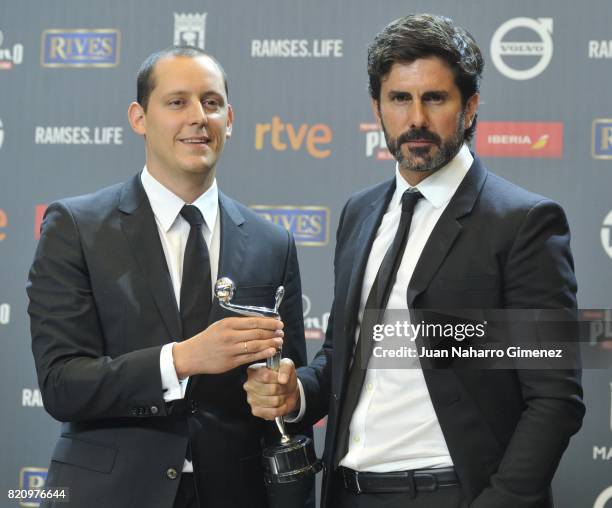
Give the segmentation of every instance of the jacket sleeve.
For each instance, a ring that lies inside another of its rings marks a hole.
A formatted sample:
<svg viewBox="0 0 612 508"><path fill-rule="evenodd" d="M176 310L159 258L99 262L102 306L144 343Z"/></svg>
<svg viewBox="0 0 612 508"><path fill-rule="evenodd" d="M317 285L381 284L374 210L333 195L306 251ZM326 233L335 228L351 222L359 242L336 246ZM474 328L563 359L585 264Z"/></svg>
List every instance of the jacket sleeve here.
<svg viewBox="0 0 612 508"><path fill-rule="evenodd" d="M517 370L524 403L524 409L497 470L490 478L490 483L470 506L474 508L539 508L548 494L551 481L571 436L580 429L585 409L583 402L579 365L574 369L560 370ZM570 234L565 214L559 205L544 199L533 206L526 214L504 265L504 296L506 308L521 309L576 309L576 283L570 246Z"/></svg>
<svg viewBox="0 0 612 508"><path fill-rule="evenodd" d="M89 271L81 246L77 222L67 204L58 201L48 207L42 226L40 239L29 275L27 290L29 301L28 311L31 322L32 350L45 409L55 418L61 421L74 421L118 417L146 417L167 415L163 398L159 362L161 346L137 350L112 358L105 351L105 339L92 290Z"/></svg>

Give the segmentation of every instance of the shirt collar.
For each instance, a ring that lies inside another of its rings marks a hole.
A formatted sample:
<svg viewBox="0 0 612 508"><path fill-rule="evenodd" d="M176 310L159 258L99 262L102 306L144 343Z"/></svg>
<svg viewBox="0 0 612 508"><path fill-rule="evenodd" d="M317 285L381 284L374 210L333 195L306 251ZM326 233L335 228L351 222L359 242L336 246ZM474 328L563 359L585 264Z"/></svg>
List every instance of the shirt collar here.
<svg viewBox="0 0 612 508"><path fill-rule="evenodd" d="M174 223L182 208L186 203L154 178L145 166L141 174L141 180L155 216L163 228L164 232L168 232ZM196 199L192 204L198 208L203 216L209 231L213 232L218 214L218 188L215 178L210 188L203 194Z"/></svg>
<svg viewBox="0 0 612 508"><path fill-rule="evenodd" d="M416 187L430 204L436 208L444 207L450 200L455 193L472 164L474 159L466 144L463 144L461 148L454 158L447 164L419 183ZM403 177L399 171L399 164L396 164L396 190L392 199L393 206L399 206L403 193L411 187Z"/></svg>

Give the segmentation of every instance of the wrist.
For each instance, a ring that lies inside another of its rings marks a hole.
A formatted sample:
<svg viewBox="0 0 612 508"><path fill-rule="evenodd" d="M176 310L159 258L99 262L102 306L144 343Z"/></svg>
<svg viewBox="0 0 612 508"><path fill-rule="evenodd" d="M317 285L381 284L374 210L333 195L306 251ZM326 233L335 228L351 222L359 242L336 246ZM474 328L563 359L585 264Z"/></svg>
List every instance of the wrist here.
<svg viewBox="0 0 612 508"><path fill-rule="evenodd" d="M186 349L188 346L186 341L183 342L175 343L172 349L172 354L174 366L178 379L182 380L190 376L191 374L189 370L188 361L189 356L186 352Z"/></svg>

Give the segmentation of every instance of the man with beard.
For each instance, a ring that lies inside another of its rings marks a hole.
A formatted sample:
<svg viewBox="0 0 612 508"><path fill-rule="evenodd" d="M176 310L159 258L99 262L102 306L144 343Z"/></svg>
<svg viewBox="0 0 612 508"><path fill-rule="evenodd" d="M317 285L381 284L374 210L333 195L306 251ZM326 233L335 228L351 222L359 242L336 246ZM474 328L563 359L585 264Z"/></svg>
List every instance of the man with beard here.
<svg viewBox="0 0 612 508"><path fill-rule="evenodd" d="M368 51L369 87L374 113L385 134L388 147L397 162L394 178L350 197L340 217L335 256L335 296L324 345L310 365L295 371L287 361L278 376L265 369L252 370L245 386L254 414L266 418L297 411L296 418L312 423L328 413L322 507L363 507L508 508L551 507L550 482L571 435L579 430L584 412L579 370L503 370L428 368L422 359L415 369L365 369L371 360L372 342L363 314L378 309L574 309L576 288L567 221L560 205L518 187L490 173L467 145L475 131L483 58L472 36L446 17L413 14L393 21L376 36Z"/></svg>

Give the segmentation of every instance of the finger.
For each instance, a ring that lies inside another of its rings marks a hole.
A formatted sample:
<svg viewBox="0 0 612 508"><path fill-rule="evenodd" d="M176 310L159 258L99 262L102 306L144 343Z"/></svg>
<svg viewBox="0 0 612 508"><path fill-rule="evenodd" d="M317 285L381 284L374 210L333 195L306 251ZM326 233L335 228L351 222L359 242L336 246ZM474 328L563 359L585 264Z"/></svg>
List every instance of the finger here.
<svg viewBox="0 0 612 508"><path fill-rule="evenodd" d="M284 396L264 396L247 392L248 393L247 400L249 404L253 407L258 407L268 409L279 409L283 407L285 403L285 399Z"/></svg>
<svg viewBox="0 0 612 508"><path fill-rule="evenodd" d="M288 413L287 407L283 406L280 408L265 408L257 406L252 407L251 411L253 415L266 420L274 420L276 417L283 416Z"/></svg>
<svg viewBox="0 0 612 508"><path fill-rule="evenodd" d="M273 356L277 353L277 349L269 347L257 353L241 354L234 357L234 362L236 367L241 365L248 364L264 360Z"/></svg>
<svg viewBox="0 0 612 508"><path fill-rule="evenodd" d="M287 384L291 378L295 373L295 367L293 361L289 358L283 358L280 363L278 374L278 382L282 385Z"/></svg>
<svg viewBox="0 0 612 508"><path fill-rule="evenodd" d="M276 330L282 330L284 327L284 323L278 319L267 317L238 317L234 318L228 318L231 320L230 324L232 328L239 330L259 329L275 331Z"/></svg>
<svg viewBox="0 0 612 508"><path fill-rule="evenodd" d="M250 340L246 339L239 342L234 346L237 355L241 355L246 356L254 353L258 353L269 348L273 348L277 353L282 347L282 338L271 338L273 339L261 340Z"/></svg>
<svg viewBox="0 0 612 508"><path fill-rule="evenodd" d="M277 385L278 381L277 376L278 376L277 372L267 368L265 363L255 364L256 365L261 365L262 367L255 368L251 370L253 366L249 366L248 375L248 379L253 381L254 383L263 384L268 384Z"/></svg>
<svg viewBox="0 0 612 508"><path fill-rule="evenodd" d="M284 336L284 332L282 330L278 330L250 329L245 330L234 330L232 333L232 337L237 338L244 341L245 340L249 341L256 340L265 340L275 338L281 338Z"/></svg>

